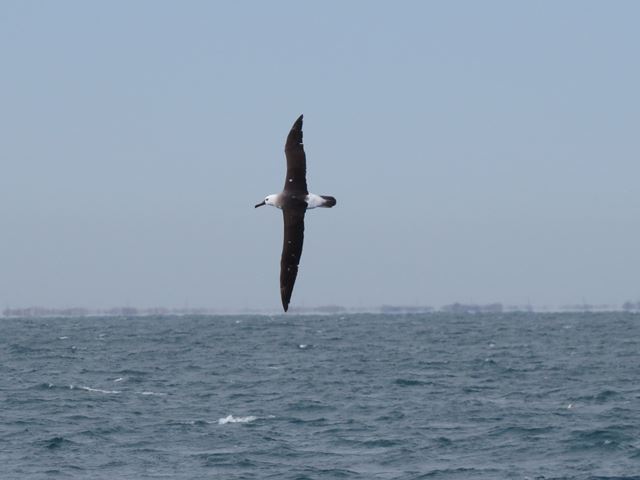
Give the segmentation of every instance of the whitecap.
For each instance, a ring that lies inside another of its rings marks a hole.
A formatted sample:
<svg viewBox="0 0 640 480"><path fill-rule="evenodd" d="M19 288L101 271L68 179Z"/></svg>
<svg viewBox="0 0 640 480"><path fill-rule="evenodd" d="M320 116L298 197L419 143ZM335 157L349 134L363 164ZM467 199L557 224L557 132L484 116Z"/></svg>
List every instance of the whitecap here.
<svg viewBox="0 0 640 480"><path fill-rule="evenodd" d="M109 390L97 389L86 386L80 386L77 388L90 392L94 392L108 394L118 394L122 392L114 390ZM71 388L73 389L74 387L72 384Z"/></svg>
<svg viewBox="0 0 640 480"><path fill-rule="evenodd" d="M172 422L173 424L180 425L187 425L191 426L199 424L202 421L197 421L192 420L188 421L176 421ZM203 422L206 423L211 423L209 422Z"/></svg>
<svg viewBox="0 0 640 480"><path fill-rule="evenodd" d="M120 382L124 380L124 377L119 377L115 379L114 378L113 382Z"/></svg>
<svg viewBox="0 0 640 480"><path fill-rule="evenodd" d="M136 393L139 393L140 395L149 396L165 396L168 394L164 393L160 393L151 391L143 391L139 392Z"/></svg>
<svg viewBox="0 0 640 480"><path fill-rule="evenodd" d="M65 340L69 338L68 336L59 336L58 339L61 340Z"/></svg>
<svg viewBox="0 0 640 480"><path fill-rule="evenodd" d="M228 415L227 417L221 418L218 420L218 424L223 425L229 423L248 423L253 421L257 419L258 418L254 416L236 417L232 416L234 415Z"/></svg>

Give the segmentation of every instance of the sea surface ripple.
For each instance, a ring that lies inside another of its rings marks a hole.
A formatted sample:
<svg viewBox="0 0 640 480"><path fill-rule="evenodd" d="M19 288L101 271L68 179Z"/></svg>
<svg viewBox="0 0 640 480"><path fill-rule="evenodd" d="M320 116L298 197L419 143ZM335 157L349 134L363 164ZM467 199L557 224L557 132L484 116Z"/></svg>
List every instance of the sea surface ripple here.
<svg viewBox="0 0 640 480"><path fill-rule="evenodd" d="M617 313L436 315L209 316L0 319L0 478L5 479L455 479L640 479L640 315Z"/></svg>

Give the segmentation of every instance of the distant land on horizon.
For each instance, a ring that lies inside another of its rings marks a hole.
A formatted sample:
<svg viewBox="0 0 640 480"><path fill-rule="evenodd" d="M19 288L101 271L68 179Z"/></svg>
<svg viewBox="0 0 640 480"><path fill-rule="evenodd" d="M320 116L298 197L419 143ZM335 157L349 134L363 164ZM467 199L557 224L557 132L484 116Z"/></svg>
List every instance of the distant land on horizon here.
<svg viewBox="0 0 640 480"><path fill-rule="evenodd" d="M465 303L456 302L439 307L423 305L382 305L374 307L348 307L337 305L328 305L312 307L294 307L289 310L291 314L317 314L324 315L366 313L393 314L416 314L439 313L462 314L491 314L522 312L546 313L559 312L596 312L613 311L640 312L640 301L626 301L621 306L609 305L595 305L586 303L558 306L506 305L499 302L485 304ZM263 315L284 314L278 309L262 309L250 308L242 309L196 308L170 308L160 307L142 308L126 306L103 309L86 308L82 307L54 308L37 306L33 307L6 308L0 312L0 316L6 318L64 317L107 316L160 316L183 315Z"/></svg>

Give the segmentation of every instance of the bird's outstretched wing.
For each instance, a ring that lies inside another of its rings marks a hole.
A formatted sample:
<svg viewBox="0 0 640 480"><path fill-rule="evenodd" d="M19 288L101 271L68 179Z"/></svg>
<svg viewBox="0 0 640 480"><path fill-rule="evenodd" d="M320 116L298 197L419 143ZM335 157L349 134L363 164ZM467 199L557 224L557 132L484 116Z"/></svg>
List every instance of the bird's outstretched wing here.
<svg viewBox="0 0 640 480"><path fill-rule="evenodd" d="M300 116L293 125L288 135L285 146L285 153L287 161L287 170L285 182L284 191L292 191L301 192L308 194L306 179L306 156L304 151L302 126L303 124L303 115Z"/></svg>
<svg viewBox="0 0 640 480"><path fill-rule="evenodd" d="M302 205L301 208L290 208L283 210L284 224L284 237L281 261L280 286L282 304L285 312L287 311L296 279L303 246L304 232L304 221L305 209Z"/></svg>

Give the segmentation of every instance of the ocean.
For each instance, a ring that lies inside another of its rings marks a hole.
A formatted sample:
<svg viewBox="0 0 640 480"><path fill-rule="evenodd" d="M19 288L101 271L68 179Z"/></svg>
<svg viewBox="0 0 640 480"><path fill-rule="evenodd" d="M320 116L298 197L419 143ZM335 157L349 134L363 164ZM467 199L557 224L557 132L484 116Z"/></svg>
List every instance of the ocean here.
<svg viewBox="0 0 640 480"><path fill-rule="evenodd" d="M640 316L629 313L519 313L460 315L433 313L424 315L234 316L113 317L0 319L0 479L609 479L640 479Z"/></svg>

